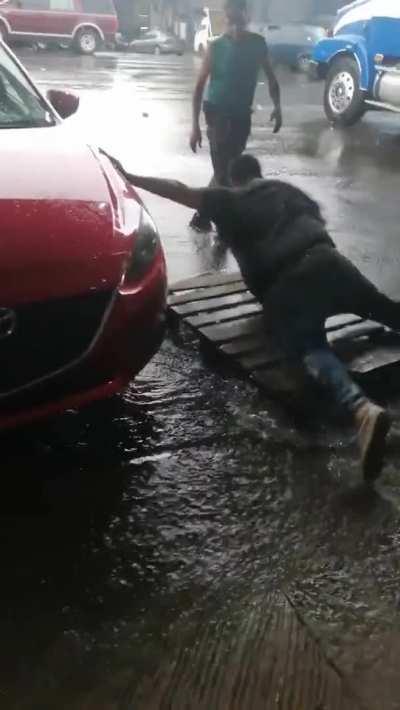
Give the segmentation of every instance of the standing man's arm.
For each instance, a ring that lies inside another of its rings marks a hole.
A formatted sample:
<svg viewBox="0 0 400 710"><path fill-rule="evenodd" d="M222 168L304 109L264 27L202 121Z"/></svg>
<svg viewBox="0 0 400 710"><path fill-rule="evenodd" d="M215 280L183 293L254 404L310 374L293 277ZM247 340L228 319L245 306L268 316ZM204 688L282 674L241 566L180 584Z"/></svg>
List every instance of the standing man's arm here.
<svg viewBox="0 0 400 710"><path fill-rule="evenodd" d="M269 86L270 97L274 105L274 109L271 115L271 121L274 122L274 133L278 133L282 125L282 115L280 97L280 87L270 60L269 53L267 52L263 61L263 67Z"/></svg>
<svg viewBox="0 0 400 710"><path fill-rule="evenodd" d="M202 137L200 125L200 115L203 97L204 89L210 73L211 64L210 59L210 47L208 47L197 79L193 95L192 104L192 129L190 139L190 147L195 154L198 146L201 147L202 143Z"/></svg>

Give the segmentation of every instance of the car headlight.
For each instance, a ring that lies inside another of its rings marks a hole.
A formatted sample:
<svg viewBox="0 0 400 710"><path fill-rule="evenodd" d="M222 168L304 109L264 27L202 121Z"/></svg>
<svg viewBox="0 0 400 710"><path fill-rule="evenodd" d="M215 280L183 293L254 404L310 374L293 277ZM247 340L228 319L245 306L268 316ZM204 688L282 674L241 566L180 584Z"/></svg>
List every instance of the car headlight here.
<svg viewBox="0 0 400 710"><path fill-rule="evenodd" d="M160 247L160 240L158 231L152 219L145 209L142 207L139 227L125 275L124 283L138 281L146 272L153 262Z"/></svg>

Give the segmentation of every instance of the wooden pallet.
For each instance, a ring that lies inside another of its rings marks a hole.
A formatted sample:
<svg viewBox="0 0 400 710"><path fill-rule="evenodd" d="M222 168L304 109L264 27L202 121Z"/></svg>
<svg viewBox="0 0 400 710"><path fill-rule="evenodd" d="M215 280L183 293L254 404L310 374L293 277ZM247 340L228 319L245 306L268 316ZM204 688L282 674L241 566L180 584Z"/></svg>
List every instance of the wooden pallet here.
<svg viewBox="0 0 400 710"><path fill-rule="evenodd" d="M261 307L245 286L239 273L206 273L179 282L170 287L169 310L173 323L186 325L199 337L200 341L216 354L229 360L246 375L271 394L291 399L295 393L301 394L304 389L305 381L303 372L287 365L284 358L268 338L264 328ZM365 382L373 376L400 363L400 337L379 324L348 313L328 319L326 326L329 341L355 378Z"/></svg>

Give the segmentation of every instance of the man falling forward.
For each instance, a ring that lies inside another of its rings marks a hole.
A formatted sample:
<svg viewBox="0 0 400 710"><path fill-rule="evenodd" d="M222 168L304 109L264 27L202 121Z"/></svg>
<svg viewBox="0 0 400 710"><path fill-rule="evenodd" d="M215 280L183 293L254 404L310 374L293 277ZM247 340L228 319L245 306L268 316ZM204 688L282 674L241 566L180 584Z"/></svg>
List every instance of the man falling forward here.
<svg viewBox="0 0 400 710"><path fill-rule="evenodd" d="M383 294L346 258L338 251L328 232L318 204L299 189L285 182L263 179L259 162L252 155L241 155L231 166L230 177L233 188L222 187L195 189L175 181L128 174L116 160L110 159L131 184L182 205L198 210L216 224L221 241L231 249L238 263L246 285L262 305L268 329L287 358L302 363L306 371L331 397L340 408L351 415L357 431L363 474L366 481L371 482L378 478L382 470L386 439L391 423L388 413L368 399L359 386L350 377L345 367L329 346L324 327L327 318L338 314L351 313L380 322L393 329L400 330L400 304Z"/></svg>

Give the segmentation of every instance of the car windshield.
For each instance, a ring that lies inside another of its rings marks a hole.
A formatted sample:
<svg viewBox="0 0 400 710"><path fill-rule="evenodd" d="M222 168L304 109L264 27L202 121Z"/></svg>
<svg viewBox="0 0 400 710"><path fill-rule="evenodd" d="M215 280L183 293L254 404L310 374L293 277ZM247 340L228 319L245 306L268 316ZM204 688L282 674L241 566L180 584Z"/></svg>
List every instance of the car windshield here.
<svg viewBox="0 0 400 710"><path fill-rule="evenodd" d="M35 91L19 67L5 49L0 46L0 128L25 128L51 126L55 124L54 116L45 103Z"/></svg>

